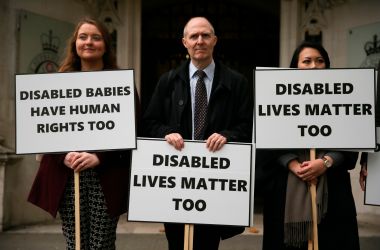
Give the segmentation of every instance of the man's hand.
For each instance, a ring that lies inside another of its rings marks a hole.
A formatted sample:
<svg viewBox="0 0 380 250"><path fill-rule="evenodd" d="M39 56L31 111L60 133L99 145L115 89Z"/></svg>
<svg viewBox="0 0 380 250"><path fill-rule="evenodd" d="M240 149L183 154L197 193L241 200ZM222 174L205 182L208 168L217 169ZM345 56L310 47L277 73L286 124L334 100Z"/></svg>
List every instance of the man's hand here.
<svg viewBox="0 0 380 250"><path fill-rule="evenodd" d="M362 164L360 174L359 180L360 186L363 192L364 190L365 192L365 188L366 178L368 173L367 172L367 164L366 162Z"/></svg>
<svg viewBox="0 0 380 250"><path fill-rule="evenodd" d="M210 150L208 151L214 152L219 150L227 143L227 139L223 136L222 135L217 133L213 133L207 140L206 143L206 147Z"/></svg>
<svg viewBox="0 0 380 250"><path fill-rule="evenodd" d="M165 136L165 140L171 145L175 147L175 149L179 150L180 152L184 146L184 141L182 137L179 133L172 133Z"/></svg>

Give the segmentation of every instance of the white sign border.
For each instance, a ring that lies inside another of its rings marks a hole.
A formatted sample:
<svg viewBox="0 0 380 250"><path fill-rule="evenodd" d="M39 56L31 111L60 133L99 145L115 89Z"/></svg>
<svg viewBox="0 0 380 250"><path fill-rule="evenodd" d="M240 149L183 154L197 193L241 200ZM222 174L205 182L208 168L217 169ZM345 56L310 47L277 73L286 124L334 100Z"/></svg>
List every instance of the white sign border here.
<svg viewBox="0 0 380 250"><path fill-rule="evenodd" d="M285 70L283 71L290 70L302 70L304 69L290 68L286 68L264 67L256 67L253 71L254 77L253 75L254 81L254 94L255 98L257 95L256 88L257 83L256 82L256 72L259 71L280 71ZM261 149L268 149L272 148L273 149L305 148L307 147L264 147L260 145L258 147L257 142L257 127L256 122L257 124L256 117L257 117L256 110L256 98L254 100L254 134L253 139L256 144L256 148ZM374 146L370 148L364 147L366 148L356 147L318 147L318 149L338 149L360 151L366 150L370 150L370 151L376 148L376 139L374 142ZM355 69L362 70L374 70L374 89L376 92L376 70L373 68L330 68L328 69L321 69L324 70L357 70ZM376 101L374 101L373 109L374 117L375 117L376 110L377 108ZM374 130L375 136L375 138L377 138L377 134L376 130ZM374 100L375 100L376 93L374 91ZM307 148L316 148L313 146L311 146ZM375 118L374 121L375 123Z"/></svg>
<svg viewBox="0 0 380 250"><path fill-rule="evenodd" d="M91 71L82 72L82 71L65 72L43 73L39 74L25 73L17 73L14 75L15 83L15 89L14 87L15 95L15 149L15 153L18 155L39 154L42 153L62 153L70 151L87 151L89 152L122 150L135 149L137 146L137 138L136 115L136 106L135 108L136 101L135 74L134 69L115 69L113 70ZM100 74L104 73L106 74L114 72L122 72L120 71L131 72L132 76L132 81L133 82L129 83L130 87L131 95L130 93L131 102L133 105L133 115L132 126L131 131L133 131L133 139L129 140L129 146L125 147L115 146L117 147L103 147L93 148L89 147L85 149L81 148L79 149L75 148L75 143L72 144L73 146L72 150L29 150L27 153L25 150L21 152L18 149L18 141L17 128L18 124L17 117L18 107L17 102L19 101L18 99L17 76L34 75L32 76L41 75L68 74L85 74L89 73Z"/></svg>
<svg viewBox="0 0 380 250"><path fill-rule="evenodd" d="M254 214L253 212L254 208L254 204L252 199L254 198L254 178L255 172L253 164L254 162L253 156L255 155L255 149L253 143L246 143L232 142L227 144L247 145L250 146L251 155L250 160L250 174L249 178L247 178L250 182L250 188L248 196L250 201L248 201L249 205L247 212L248 219L246 224L242 225L213 224L211 225L228 226L242 226L247 227L253 225L253 218ZM191 224L191 221L184 221L168 222L161 220L142 220L130 219L128 214L128 221L133 222L137 222L160 223L174 223ZM138 137L137 140L144 140L161 141L165 141L165 139L157 138ZM131 188L129 188L128 203L128 211L130 211L130 206ZM185 144L187 142L198 143L204 143L204 141L184 140ZM132 184L132 164L131 164L130 175L130 187ZM132 152L131 163L132 163L133 159L133 150ZM197 222L194 224L206 224L202 223Z"/></svg>

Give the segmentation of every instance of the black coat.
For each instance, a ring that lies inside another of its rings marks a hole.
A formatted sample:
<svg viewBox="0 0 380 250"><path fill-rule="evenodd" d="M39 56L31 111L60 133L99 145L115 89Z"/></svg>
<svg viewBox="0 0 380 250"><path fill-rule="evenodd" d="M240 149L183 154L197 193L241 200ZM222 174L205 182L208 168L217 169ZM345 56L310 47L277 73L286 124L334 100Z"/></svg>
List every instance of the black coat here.
<svg viewBox="0 0 380 250"><path fill-rule="evenodd" d="M211 134L216 132L226 137L228 142L251 142L252 133L253 111L253 90L245 77L220 63L216 62L213 82L208 107L204 139L208 138ZM190 61L187 61L178 68L170 71L161 76L143 118L143 134L147 137L162 138L171 133L179 133L185 139L192 139L192 116L190 88L189 65ZM222 239L229 238L244 231L244 227L234 227L216 226L215 229Z"/></svg>
<svg viewBox="0 0 380 250"><path fill-rule="evenodd" d="M359 154L355 152L346 152L340 151L342 159L338 165L334 165L326 171L328 190L328 204L326 216L322 220L318 227L319 249L323 250L332 249L342 249L359 250L359 245L358 228L356 216L355 202L352 194L350 176L348 170L354 169ZM263 250L270 250L274 249L279 250L293 248L286 248L284 244L284 220L287 180L289 170L276 160L285 153L281 150L262 152L261 157L273 159L265 165L261 165L260 171L256 171L261 174L260 183L265 185L264 194L264 225ZM307 149L304 154L308 154Z"/></svg>
<svg viewBox="0 0 380 250"><path fill-rule="evenodd" d="M252 99L253 93L252 87L248 85L247 80L240 74L217 62L216 64L214 78L208 108L205 133L204 138L208 138L212 133L216 132L221 134L226 137L228 142L251 142L252 130L253 103ZM189 60L177 69L165 73L160 79L157 85L143 119L143 132L145 136L151 137L162 138L166 135L175 132L181 134L184 139L191 139L192 133L192 119L189 72Z"/></svg>
<svg viewBox="0 0 380 250"><path fill-rule="evenodd" d="M108 213L113 217L117 217L127 211L128 203L128 195L130 164L131 151L106 151L95 153L99 159L100 163L95 169L99 177L100 184L106 200ZM38 172L36 176L28 197L28 201L50 213L54 217L56 217L69 178L73 178L73 170L64 165L64 159L66 154L45 154L42 158Z"/></svg>

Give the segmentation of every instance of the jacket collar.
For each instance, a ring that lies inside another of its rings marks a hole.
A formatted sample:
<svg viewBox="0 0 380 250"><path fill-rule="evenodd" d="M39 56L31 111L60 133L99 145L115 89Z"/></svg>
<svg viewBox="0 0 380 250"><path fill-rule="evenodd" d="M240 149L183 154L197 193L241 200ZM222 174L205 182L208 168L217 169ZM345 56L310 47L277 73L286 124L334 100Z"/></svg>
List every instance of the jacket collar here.
<svg viewBox="0 0 380 250"><path fill-rule="evenodd" d="M214 77L212 85L212 92L221 87L223 88L227 88L229 91L231 88L231 81L227 80L230 79L228 78L226 72L231 70L230 69L220 62L215 60L215 68ZM175 70L175 74L179 76L183 82L189 83L190 79L189 74L189 68L190 60L187 60L182 64Z"/></svg>

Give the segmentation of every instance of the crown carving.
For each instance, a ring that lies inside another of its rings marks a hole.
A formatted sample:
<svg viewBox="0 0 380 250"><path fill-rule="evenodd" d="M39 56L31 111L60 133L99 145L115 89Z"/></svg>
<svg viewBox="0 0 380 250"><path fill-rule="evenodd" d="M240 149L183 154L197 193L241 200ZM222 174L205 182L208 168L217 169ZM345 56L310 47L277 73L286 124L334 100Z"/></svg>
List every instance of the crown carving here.
<svg viewBox="0 0 380 250"><path fill-rule="evenodd" d="M60 45L60 41L58 37L57 36L53 36L52 29L51 31L50 29L48 34L45 33L41 34L40 39L42 46L43 50L46 50L51 51L57 53Z"/></svg>
<svg viewBox="0 0 380 250"><path fill-rule="evenodd" d="M380 53L380 41L378 40L377 39L377 35L374 35L373 37L373 41L369 41L365 43L364 47L365 53L366 51L367 56L373 54Z"/></svg>

